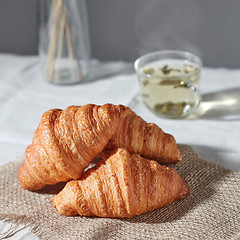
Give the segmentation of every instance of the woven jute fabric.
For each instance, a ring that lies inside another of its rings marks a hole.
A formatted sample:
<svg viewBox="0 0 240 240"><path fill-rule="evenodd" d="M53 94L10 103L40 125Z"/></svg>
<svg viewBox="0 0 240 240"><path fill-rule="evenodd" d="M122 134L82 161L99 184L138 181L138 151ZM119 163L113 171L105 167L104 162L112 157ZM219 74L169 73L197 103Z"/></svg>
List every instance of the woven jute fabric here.
<svg viewBox="0 0 240 240"><path fill-rule="evenodd" d="M218 165L200 159L190 146L182 145L180 147L183 157L183 161L175 165L171 165L183 178L187 180L190 190L190 195L184 199L176 202L166 207L146 213L131 219L113 219L92 217L90 218L78 216L72 217L61 216L52 205L50 199L55 194L63 187L63 183L56 186L49 186L37 192L28 191L21 189L17 177L17 172L22 162L15 162L5 165L0 168L0 219L5 220L12 221L30 226L32 232L42 239L152 239L240 239L240 171L230 171Z"/></svg>

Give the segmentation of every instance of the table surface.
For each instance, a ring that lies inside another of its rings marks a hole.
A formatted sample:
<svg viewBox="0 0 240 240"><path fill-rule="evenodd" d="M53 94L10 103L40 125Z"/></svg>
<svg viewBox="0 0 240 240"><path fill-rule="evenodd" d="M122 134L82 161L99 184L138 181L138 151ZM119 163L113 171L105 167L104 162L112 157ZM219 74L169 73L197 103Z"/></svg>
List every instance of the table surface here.
<svg viewBox="0 0 240 240"><path fill-rule="evenodd" d="M240 69L210 68L203 67L200 85L201 83L202 102L197 112L189 118L177 120L161 118L155 115L143 105L140 98L137 78L134 72L132 63L118 62L107 62L103 63L95 60L92 61L92 73L89 81L76 85L60 86L49 83L43 79L39 65L38 56L19 56L7 54L0 54L0 165L16 160L23 155L26 148L32 141L33 134L39 123L42 113L47 110L53 108L65 108L70 105L83 105L89 103L101 104L108 103L128 105L139 115L148 122L153 122L159 126L165 131L173 135L176 139L177 143L191 145L201 158L213 162L220 164L225 167L231 169L240 169ZM26 229L15 234L11 239L37 239ZM0 222L0 233L5 231L10 226L8 223Z"/></svg>

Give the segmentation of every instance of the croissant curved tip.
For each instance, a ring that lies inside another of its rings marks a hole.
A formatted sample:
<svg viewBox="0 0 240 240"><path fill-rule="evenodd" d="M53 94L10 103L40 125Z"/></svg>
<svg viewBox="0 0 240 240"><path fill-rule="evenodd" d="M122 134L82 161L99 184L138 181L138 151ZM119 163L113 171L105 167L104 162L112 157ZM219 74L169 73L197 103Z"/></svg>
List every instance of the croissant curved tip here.
<svg viewBox="0 0 240 240"><path fill-rule="evenodd" d="M187 183L186 180L182 179L182 182L181 187L179 191L179 195L178 198L179 200L184 198L190 194L190 191Z"/></svg>
<svg viewBox="0 0 240 240"><path fill-rule="evenodd" d="M41 183L35 179L32 178L27 171L25 166L24 164L19 168L18 172L18 176L19 182L22 188L26 190L35 191L36 191L44 187L46 185L42 183Z"/></svg>
<svg viewBox="0 0 240 240"><path fill-rule="evenodd" d="M60 195L53 196L51 200L52 203L53 201L53 207L56 208L61 215L71 216L78 215L78 212L74 209L68 204L63 201L62 201L61 197L61 193Z"/></svg>

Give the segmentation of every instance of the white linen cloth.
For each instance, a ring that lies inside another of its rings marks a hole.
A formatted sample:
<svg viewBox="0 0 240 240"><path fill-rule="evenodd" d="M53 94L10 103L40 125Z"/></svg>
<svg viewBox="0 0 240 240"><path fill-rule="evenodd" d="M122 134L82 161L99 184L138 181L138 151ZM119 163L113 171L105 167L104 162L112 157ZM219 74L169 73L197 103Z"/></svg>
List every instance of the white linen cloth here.
<svg viewBox="0 0 240 240"><path fill-rule="evenodd" d="M137 78L134 72L132 63L116 62L101 63L97 61L92 61L92 75L88 81L77 85L73 85L63 86L51 84L44 80L39 67L38 60L38 56L20 56L4 54L0 54L0 165L6 164L10 161L14 161L20 156L24 154L25 149L32 141L33 134L39 123L42 113L47 110L53 108L65 108L70 105L83 105L89 103L101 104L108 103L128 105L147 122L153 122L160 126L164 131L173 135L176 139L177 143L191 145L201 158L220 164L229 169L240 169L240 69L223 69L203 68L200 84L203 100L197 113L188 118L179 120L161 118L155 115L142 104L139 94L139 90ZM11 239L37 239L25 229L15 234ZM0 233L5 231L10 225L0 221Z"/></svg>

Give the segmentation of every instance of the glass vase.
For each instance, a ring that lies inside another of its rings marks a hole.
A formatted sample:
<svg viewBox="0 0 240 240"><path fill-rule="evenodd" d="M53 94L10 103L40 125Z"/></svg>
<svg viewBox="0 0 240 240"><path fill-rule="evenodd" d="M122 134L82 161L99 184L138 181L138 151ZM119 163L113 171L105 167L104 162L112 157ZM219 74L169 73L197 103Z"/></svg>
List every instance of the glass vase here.
<svg viewBox="0 0 240 240"><path fill-rule="evenodd" d="M89 74L90 48L87 14L85 0L39 0L39 51L41 68L45 79L52 83L59 84L72 84L81 82L86 80Z"/></svg>

